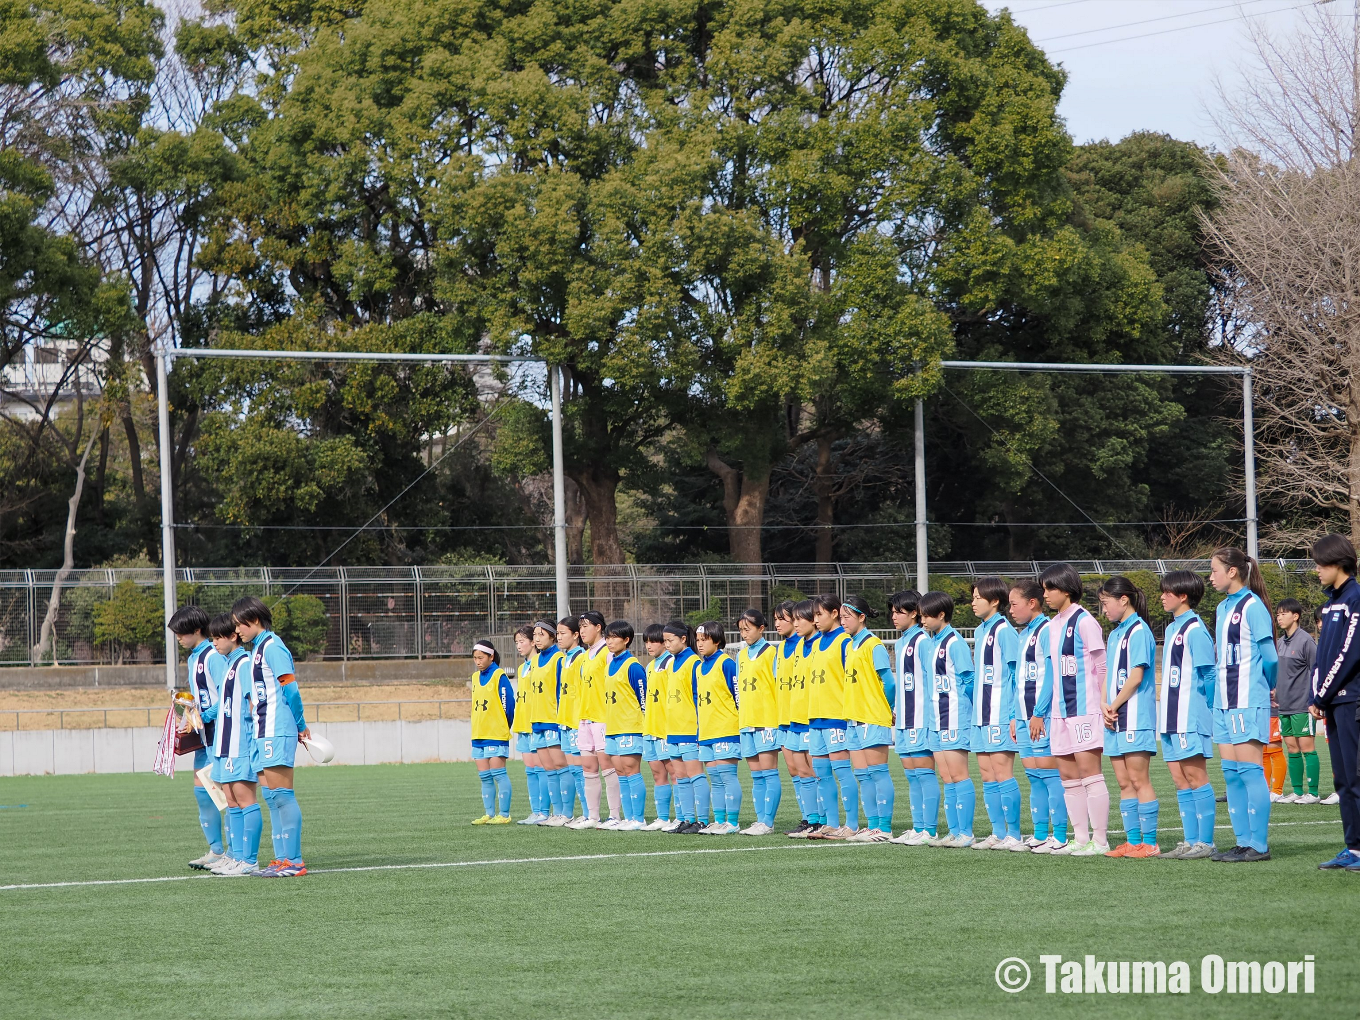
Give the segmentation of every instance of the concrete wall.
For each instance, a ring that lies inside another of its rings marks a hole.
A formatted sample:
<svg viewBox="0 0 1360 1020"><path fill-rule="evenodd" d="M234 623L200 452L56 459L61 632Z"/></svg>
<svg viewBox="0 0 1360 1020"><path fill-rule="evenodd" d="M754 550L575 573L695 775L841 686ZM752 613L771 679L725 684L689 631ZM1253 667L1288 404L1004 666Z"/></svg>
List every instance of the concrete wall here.
<svg viewBox="0 0 1360 1020"><path fill-rule="evenodd" d="M162 730L158 727L73 730L40 730L0 731L0 775L150 772ZM445 719L424 721L380 721L318 724L316 731L323 734L336 746L334 764L368 764L471 760L470 721ZM299 748L297 765L310 767L314 764L306 751ZM179 769L189 769L193 758L184 755L176 762Z"/></svg>
<svg viewBox="0 0 1360 1020"><path fill-rule="evenodd" d="M346 684L401 683L431 681L465 680L476 670L470 659L416 659L305 661L297 663L297 673L301 683ZM119 666L16 666L0 668L0 690L50 690L97 687L163 687L165 683L164 665L139 664ZM179 675L183 683L183 667Z"/></svg>

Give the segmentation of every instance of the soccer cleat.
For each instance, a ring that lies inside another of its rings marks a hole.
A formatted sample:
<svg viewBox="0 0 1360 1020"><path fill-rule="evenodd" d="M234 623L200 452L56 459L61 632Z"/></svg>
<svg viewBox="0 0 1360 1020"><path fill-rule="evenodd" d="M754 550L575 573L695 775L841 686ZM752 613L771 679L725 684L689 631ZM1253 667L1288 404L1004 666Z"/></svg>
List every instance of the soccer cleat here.
<svg viewBox="0 0 1360 1020"><path fill-rule="evenodd" d="M1110 852L1110 848L1107 843L1096 843L1093 839L1084 846L1073 852L1072 856L1087 857L1091 856L1106 855Z"/></svg>
<svg viewBox="0 0 1360 1020"><path fill-rule="evenodd" d="M1025 838L1024 843L1027 849L1031 849L1044 843L1047 839L1040 839L1032 834Z"/></svg>
<svg viewBox="0 0 1360 1020"><path fill-rule="evenodd" d="M1353 864L1360 864L1360 857L1348 848L1343 848L1335 857L1318 865L1319 870L1330 870L1347 869Z"/></svg>
<svg viewBox="0 0 1360 1020"><path fill-rule="evenodd" d="M711 822L703 825L698 834L710 835L715 834L721 823Z"/></svg>
<svg viewBox="0 0 1360 1020"><path fill-rule="evenodd" d="M631 832L642 831L646 827L644 822L640 820L625 820L616 827L615 831L627 831Z"/></svg>
<svg viewBox="0 0 1360 1020"><path fill-rule="evenodd" d="M232 861L229 866L220 870L216 870L212 873L219 877L226 877L230 878L241 877L245 877L256 869L256 865L252 863L244 861Z"/></svg>
<svg viewBox="0 0 1360 1020"><path fill-rule="evenodd" d="M1003 840L994 833L982 839L972 843L971 848L977 850L988 850L992 849Z"/></svg>
<svg viewBox="0 0 1360 1020"><path fill-rule="evenodd" d="M279 877L281 871L284 867L288 866L290 862L275 859L269 862L269 864L263 868L257 867L250 873L250 877L269 878L274 878Z"/></svg>
<svg viewBox="0 0 1360 1020"><path fill-rule="evenodd" d="M533 825L537 824L540 817L537 812L531 812L531 814L522 819L518 820L517 824L524 825Z"/></svg>
<svg viewBox="0 0 1360 1020"><path fill-rule="evenodd" d="M897 836L889 839L890 842L900 845L912 845L911 841L917 834L917 830L909 828Z"/></svg>
<svg viewBox="0 0 1360 1020"><path fill-rule="evenodd" d="M668 820L664 818L657 818L652 822L644 826L645 830L650 831L658 831L664 829L668 822Z"/></svg>
<svg viewBox="0 0 1360 1020"><path fill-rule="evenodd" d="M831 830L831 827L821 823L814 823L806 832L806 838L810 840L814 840L823 838L822 834Z"/></svg>
<svg viewBox="0 0 1360 1020"><path fill-rule="evenodd" d="M304 862L298 861L296 862L285 862L283 867L279 869L278 873L276 877L301 877L308 873Z"/></svg>
<svg viewBox="0 0 1360 1020"><path fill-rule="evenodd" d="M1324 798L1319 801L1309 795L1299 798L1298 803L1319 803L1325 806L1333 806L1339 804L1339 793L1335 791L1333 793Z"/></svg>
<svg viewBox="0 0 1360 1020"><path fill-rule="evenodd" d="M603 830L617 830L622 823L622 820L612 817L598 823L597 828Z"/></svg>
<svg viewBox="0 0 1360 1020"><path fill-rule="evenodd" d="M225 853L216 853L210 850L206 854L194 860L188 862L190 868L198 870L209 870L220 861L224 860L226 856Z"/></svg>
<svg viewBox="0 0 1360 1020"><path fill-rule="evenodd" d="M1272 792L1269 795L1269 799L1270 803L1279 803L1283 801L1283 794Z"/></svg>
<svg viewBox="0 0 1360 1020"><path fill-rule="evenodd" d="M1025 846L1022 840L1016 837L1007 837L998 844L994 849L998 850L1016 852L1028 852L1030 848Z"/></svg>
<svg viewBox="0 0 1360 1020"><path fill-rule="evenodd" d="M1121 858L1131 856L1136 849L1136 845L1126 842L1110 850L1106 851L1104 855L1113 858Z"/></svg>
<svg viewBox="0 0 1360 1020"><path fill-rule="evenodd" d="M789 830L785 833L789 838L802 839L806 839L815 826L807 820L803 818L793 830Z"/></svg>
<svg viewBox="0 0 1360 1020"><path fill-rule="evenodd" d="M1217 851L1210 856L1212 861L1222 862L1240 853L1243 848L1239 845L1235 845L1227 850Z"/></svg>
<svg viewBox="0 0 1360 1020"><path fill-rule="evenodd" d="M717 835L731 835L739 833L738 825L731 822L720 823L721 827L721 831L713 833Z"/></svg>
<svg viewBox="0 0 1360 1020"><path fill-rule="evenodd" d="M952 833L944 832L932 837L928 840L927 845L937 848L945 848L950 846L954 837Z"/></svg>
<svg viewBox="0 0 1360 1020"><path fill-rule="evenodd" d="M228 855L224 854L218 861L206 869L212 874L216 875L220 873L237 862Z"/></svg>
<svg viewBox="0 0 1360 1020"><path fill-rule="evenodd" d="M1292 792L1287 792L1278 798L1277 803L1283 803L1285 804L1296 803L1300 795Z"/></svg>
<svg viewBox="0 0 1360 1020"><path fill-rule="evenodd" d="M1224 860L1225 863L1251 863L1270 859L1269 851L1259 851L1254 848L1249 846L1241 847L1239 852Z"/></svg>
<svg viewBox="0 0 1360 1020"><path fill-rule="evenodd" d="M1057 856L1073 856L1081 846L1072 839L1062 843L1056 843L1046 853ZM1035 852L1041 852L1037 848Z"/></svg>
<svg viewBox="0 0 1360 1020"><path fill-rule="evenodd" d="M1169 860L1177 860L1182 859L1182 854L1191 848L1193 844L1185 841L1180 841L1172 850L1160 855L1162 859Z"/></svg>
<svg viewBox="0 0 1360 1020"><path fill-rule="evenodd" d="M683 819L677 818L666 822L661 827L659 831L670 833L676 832L684 823Z"/></svg>
<svg viewBox="0 0 1360 1020"><path fill-rule="evenodd" d="M774 831L771 827L760 821L757 821L745 829L740 830L740 835L753 836L763 836L772 834Z"/></svg>
<svg viewBox="0 0 1360 1020"><path fill-rule="evenodd" d="M874 843L886 843L892 841L891 833L880 829L873 829L868 830L867 837L863 842Z"/></svg>
<svg viewBox="0 0 1360 1020"><path fill-rule="evenodd" d="M490 823L492 819L491 815L485 814L471 821L471 825L485 825Z"/></svg>
<svg viewBox="0 0 1360 1020"><path fill-rule="evenodd" d="M860 843L867 843L872 841L871 834L877 831L865 828L857 831L854 834L847 838L847 842Z"/></svg>
<svg viewBox="0 0 1360 1020"><path fill-rule="evenodd" d="M696 820L686 822L675 831L679 834L685 834L689 835L700 834L706 825Z"/></svg>
<svg viewBox="0 0 1360 1020"><path fill-rule="evenodd" d="M1153 858L1162 856L1159 846L1155 844L1138 844L1133 851L1126 855L1126 857L1142 859Z"/></svg>
<svg viewBox="0 0 1360 1020"><path fill-rule="evenodd" d="M513 821L509 815L497 815L491 819L491 820L488 824L498 825L503 824L509 824Z"/></svg>
<svg viewBox="0 0 1360 1020"><path fill-rule="evenodd" d="M855 831L847 826L833 827L827 826L823 826L820 832L814 837L810 837L824 840L837 841L847 840L850 836L854 835Z"/></svg>
<svg viewBox="0 0 1360 1020"><path fill-rule="evenodd" d="M562 827L566 825L569 820L567 816L561 815L551 815L542 824L549 827Z"/></svg>
<svg viewBox="0 0 1360 1020"><path fill-rule="evenodd" d="M972 834L959 833L942 845L952 848L967 848L973 845L975 838Z"/></svg>
<svg viewBox="0 0 1360 1020"><path fill-rule="evenodd" d="M1200 859L1213 858L1217 853L1216 847L1212 844L1208 843L1195 843L1192 847L1182 852L1179 859L1184 860L1195 860Z"/></svg>
<svg viewBox="0 0 1360 1020"><path fill-rule="evenodd" d="M907 845L917 847L931 845L931 843L936 837L927 830L918 830Z"/></svg>

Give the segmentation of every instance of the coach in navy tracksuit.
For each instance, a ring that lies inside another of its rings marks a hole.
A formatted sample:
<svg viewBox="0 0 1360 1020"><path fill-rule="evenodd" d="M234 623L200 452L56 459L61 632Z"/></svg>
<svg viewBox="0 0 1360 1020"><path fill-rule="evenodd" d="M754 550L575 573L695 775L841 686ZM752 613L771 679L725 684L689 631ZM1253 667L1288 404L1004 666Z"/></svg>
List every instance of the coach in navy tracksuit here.
<svg viewBox="0 0 1360 1020"><path fill-rule="evenodd" d="M1357 711L1360 700L1360 585L1356 580L1356 551L1348 538L1333 534L1322 537L1311 550L1328 601L1323 607L1309 711L1317 718L1326 720L1333 777L1339 797L1345 847L1331 860L1319 865L1323 869L1343 868L1360 871L1360 739Z"/></svg>

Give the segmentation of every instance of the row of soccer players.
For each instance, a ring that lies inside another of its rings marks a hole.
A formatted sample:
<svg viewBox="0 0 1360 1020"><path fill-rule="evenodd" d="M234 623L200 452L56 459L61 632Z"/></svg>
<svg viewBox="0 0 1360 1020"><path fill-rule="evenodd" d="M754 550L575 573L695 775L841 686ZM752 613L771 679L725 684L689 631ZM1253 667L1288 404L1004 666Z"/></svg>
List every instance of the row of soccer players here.
<svg viewBox="0 0 1360 1020"><path fill-rule="evenodd" d="M198 606L183 606L172 615L167 625L189 653L187 660L188 688L196 702L206 746L194 752L194 789L200 824L208 843L207 853L190 862L190 867L224 877L296 877L307 874L300 847L302 818L293 788L293 771L299 740L309 736L291 652L272 628L272 611L259 598L246 597L237 601L230 612L211 618ZM262 831L261 795L269 806L274 856L267 866L258 866L258 852ZM227 800L226 823L208 791L206 779L220 786Z"/></svg>
<svg viewBox="0 0 1360 1020"><path fill-rule="evenodd" d="M1194 611L1205 591L1202 577L1184 570L1164 576L1160 601L1173 619L1165 634L1160 697L1155 682L1156 644L1141 591L1125 577L1110 577L1098 591L1101 610L1114 626L1109 638L1081 603L1083 581L1070 564L1050 566L1037 581L979 578L971 605L980 621L972 650L951 624L955 604L949 594L902 592L892 598L896 665L867 625L874 615L864 598L824 596L776 608L777 644L764 641L764 614L748 609L738 622L744 646L731 656L719 624L652 626L644 636L651 662L644 668L628 650L635 632L626 621L607 625L597 612L522 628L515 637L525 661L513 685L489 642L475 649L473 740L487 813L474 824L509 822L510 790L504 767L512 738L525 759L531 806L523 824L714 834L770 835L783 791L777 756L788 766L802 819L788 836L1092 856L1266 860L1270 799L1261 763L1277 662L1271 617L1257 563L1237 548L1223 548L1212 557L1210 580L1225 596L1217 610L1215 638ZM1157 845L1159 806L1150 781L1151 758L1161 752L1174 779L1185 838L1166 855ZM1222 854L1214 848L1215 799L1206 768L1218 743L1236 845ZM911 828L893 836L894 786L887 766L890 749L900 757L911 794ZM1110 755L1119 787L1126 842L1113 850L1107 842L1110 801L1101 756ZM992 835L978 842L972 833L977 794L969 772L969 753L977 755ZM736 768L741 757L751 766L755 823L739 831L743 795ZM1029 779L1033 834L1022 839L1016 756ZM657 818L647 825L641 763L651 765ZM600 819L600 783L609 790L610 817Z"/></svg>

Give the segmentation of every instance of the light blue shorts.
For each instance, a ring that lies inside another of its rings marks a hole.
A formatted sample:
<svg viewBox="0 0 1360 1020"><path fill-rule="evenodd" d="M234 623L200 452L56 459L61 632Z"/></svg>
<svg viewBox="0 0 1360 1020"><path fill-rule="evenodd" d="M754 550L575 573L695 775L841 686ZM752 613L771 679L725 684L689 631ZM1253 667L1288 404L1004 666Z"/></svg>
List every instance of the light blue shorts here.
<svg viewBox="0 0 1360 1020"><path fill-rule="evenodd" d="M933 743L932 750L958 750L967 752L971 750L972 738L972 725L963 728L946 731L930 730L930 737Z"/></svg>
<svg viewBox="0 0 1360 1020"><path fill-rule="evenodd" d="M561 746L561 735L558 729L555 728L532 732L532 750L536 752L545 748Z"/></svg>
<svg viewBox="0 0 1360 1020"><path fill-rule="evenodd" d="M1175 762L1202 755L1206 760L1213 758L1214 743L1208 735L1195 732L1187 733L1163 733L1160 738L1162 755L1166 762Z"/></svg>
<svg viewBox="0 0 1360 1020"><path fill-rule="evenodd" d="M741 743L739 739L728 739L699 744L699 761L707 763L719 760L736 759L741 757Z"/></svg>
<svg viewBox="0 0 1360 1020"><path fill-rule="evenodd" d="M811 740L811 731L806 729L800 730L786 728L781 730L781 746L789 750L799 752L810 752Z"/></svg>
<svg viewBox="0 0 1360 1020"><path fill-rule="evenodd" d="M605 743L605 753L611 755L642 755L644 750L644 739L641 734L621 734L612 736L606 736Z"/></svg>
<svg viewBox="0 0 1360 1020"><path fill-rule="evenodd" d="M696 761L700 760L699 747L698 743L693 741L685 742L675 742L668 740L663 744L658 743L658 756L663 760ZM665 752L661 751L664 746Z"/></svg>
<svg viewBox="0 0 1360 1020"><path fill-rule="evenodd" d="M899 757L929 757L932 753L929 743L929 731L924 726L910 729L893 729L894 746Z"/></svg>
<svg viewBox="0 0 1360 1020"><path fill-rule="evenodd" d="M213 759L211 752L206 748L200 748L193 752L193 769L195 773L211 763Z"/></svg>
<svg viewBox="0 0 1360 1020"><path fill-rule="evenodd" d="M780 746L781 731L774 728L749 728L742 731L740 735L741 757L750 758L762 753L777 751Z"/></svg>
<svg viewBox="0 0 1360 1020"><path fill-rule="evenodd" d="M1016 741L1021 759L1050 757L1052 753L1046 729L1043 738L1036 742L1029 735L1028 720L1016 719Z"/></svg>
<svg viewBox="0 0 1360 1020"><path fill-rule="evenodd" d="M220 784L234 782L257 782L257 773L252 766L250 754L237 757L214 758L210 775L211 779Z"/></svg>
<svg viewBox="0 0 1360 1020"><path fill-rule="evenodd" d="M294 767L298 742L297 735L271 737L255 738L252 749L252 766L257 773L267 768L280 767Z"/></svg>
<svg viewBox="0 0 1360 1020"><path fill-rule="evenodd" d="M893 746L894 741L891 727L873 724L851 722L846 729L848 750L863 750L875 747L888 747Z"/></svg>
<svg viewBox="0 0 1360 1020"><path fill-rule="evenodd" d="M579 755L578 744L578 730L568 727L560 727L559 732L560 733L561 745L564 754L575 756Z"/></svg>
<svg viewBox="0 0 1360 1020"><path fill-rule="evenodd" d="M1106 728L1104 732L1104 753L1111 758L1134 752L1148 752L1155 754L1159 743L1157 733L1153 730L1137 730L1113 731Z"/></svg>
<svg viewBox="0 0 1360 1020"><path fill-rule="evenodd" d="M517 752L521 754L529 753L533 753L532 738L532 734L526 733L517 733L515 736L515 747Z"/></svg>
<svg viewBox="0 0 1360 1020"><path fill-rule="evenodd" d="M486 740L473 740L472 745L473 759L480 758L484 759L494 757L509 758L509 743Z"/></svg>
<svg viewBox="0 0 1360 1020"><path fill-rule="evenodd" d="M848 734L845 728L836 727L823 729L819 728L810 729L810 741L809 750L811 755L815 757L825 757L834 753L848 750Z"/></svg>
<svg viewBox="0 0 1360 1020"><path fill-rule="evenodd" d="M1009 721L1003 723L980 726L974 726L971 741L971 750L976 753L1016 752L1018 748L1018 743L1010 738L1009 729Z"/></svg>
<svg viewBox="0 0 1360 1020"><path fill-rule="evenodd" d="M650 736L644 736L642 753L643 761L650 762L660 761L661 760L658 754L658 745L659 741L655 738Z"/></svg>
<svg viewBox="0 0 1360 1020"><path fill-rule="evenodd" d="M1270 726L1269 707L1249 709L1213 709L1213 739L1216 744L1238 744L1256 740L1264 744L1269 742Z"/></svg>

